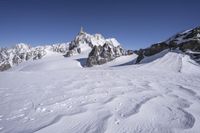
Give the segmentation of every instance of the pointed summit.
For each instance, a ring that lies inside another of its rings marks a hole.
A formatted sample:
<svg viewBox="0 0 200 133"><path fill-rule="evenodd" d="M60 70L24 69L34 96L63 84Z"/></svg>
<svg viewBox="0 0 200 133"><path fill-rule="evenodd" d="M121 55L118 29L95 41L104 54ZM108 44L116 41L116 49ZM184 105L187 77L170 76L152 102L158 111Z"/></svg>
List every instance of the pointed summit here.
<svg viewBox="0 0 200 133"><path fill-rule="evenodd" d="M81 25L80 32L78 33L83 34L84 32L83 27Z"/></svg>

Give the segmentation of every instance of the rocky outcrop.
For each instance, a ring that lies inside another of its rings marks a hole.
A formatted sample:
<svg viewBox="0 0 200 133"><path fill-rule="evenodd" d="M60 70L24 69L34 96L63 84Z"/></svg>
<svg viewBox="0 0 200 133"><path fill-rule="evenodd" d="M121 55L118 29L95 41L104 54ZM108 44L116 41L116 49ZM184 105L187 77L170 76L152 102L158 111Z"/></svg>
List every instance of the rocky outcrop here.
<svg viewBox="0 0 200 133"><path fill-rule="evenodd" d="M197 27L191 30L188 30L181 33L179 33L174 36L170 38L166 41L160 43L154 44L151 46L147 48L134 51L138 56L136 62L136 63L140 63L141 60L145 57L151 56L161 52L162 51L166 49L173 50L177 49L187 54L189 54L185 51L191 50L189 51L194 51L190 53L190 55L193 59L194 56L192 54L193 52L200 52L200 27ZM195 56L195 59L196 59L200 56Z"/></svg>
<svg viewBox="0 0 200 133"><path fill-rule="evenodd" d="M120 56L125 55L126 55L125 49L124 51L121 47L122 46L116 46L116 47L112 44L108 42L106 42L103 46L99 45L101 46L94 46L92 50L89 54L86 64L87 67L91 67L95 65L100 65L108 62Z"/></svg>
<svg viewBox="0 0 200 133"><path fill-rule="evenodd" d="M151 56L160 52L166 49L171 48L171 46L170 45L163 42L164 43L161 43L155 44L148 48L137 50L139 51L135 51L136 55L137 53L138 55L136 62L137 63L139 63L143 58L147 56Z"/></svg>

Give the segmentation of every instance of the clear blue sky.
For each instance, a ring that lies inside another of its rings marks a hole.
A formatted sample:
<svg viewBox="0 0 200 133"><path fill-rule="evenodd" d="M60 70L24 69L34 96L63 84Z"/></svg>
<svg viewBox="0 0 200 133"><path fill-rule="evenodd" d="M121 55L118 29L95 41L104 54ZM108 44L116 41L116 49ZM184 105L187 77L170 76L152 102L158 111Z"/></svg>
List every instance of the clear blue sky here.
<svg viewBox="0 0 200 133"><path fill-rule="evenodd" d="M8 47L20 42L28 43L33 45L48 44L71 41L75 36L82 25L87 33L100 33L107 37L115 37L126 48L137 49L146 47L153 43L165 40L172 35L180 31L192 28L200 25L200 0L0 0L0 46L8 46Z"/></svg>

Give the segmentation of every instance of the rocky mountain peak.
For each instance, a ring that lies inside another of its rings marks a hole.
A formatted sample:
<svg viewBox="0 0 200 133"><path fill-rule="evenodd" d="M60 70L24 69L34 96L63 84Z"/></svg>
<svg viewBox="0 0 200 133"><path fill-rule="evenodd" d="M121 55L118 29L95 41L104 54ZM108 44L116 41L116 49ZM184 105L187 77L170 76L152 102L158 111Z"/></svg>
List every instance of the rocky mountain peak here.
<svg viewBox="0 0 200 133"><path fill-rule="evenodd" d="M80 31L78 34L74 39L74 40L71 41L69 45L69 50L66 54L65 56L67 57L72 56L78 54L82 53L80 52L91 51L91 49L95 46L102 46L106 43L108 42L108 43L113 45L116 46L120 45L120 44L117 40L113 38L107 39L104 38L103 35L99 34L95 34L93 35L89 34L82 30L84 29L82 27Z"/></svg>
<svg viewBox="0 0 200 133"><path fill-rule="evenodd" d="M84 34L85 33L82 26L81 26L79 34Z"/></svg>
<svg viewBox="0 0 200 133"><path fill-rule="evenodd" d="M7 49L8 48L0 48L0 71L3 71L8 69L15 65L17 65L23 62L31 59L35 60L40 59L46 55L48 50L49 51L63 53L65 57L67 57L71 56L85 52L86 54L90 53L87 62L87 66L99 65L105 63L114 59L120 56L128 54L133 54L132 50L128 52L122 48L119 42L114 38L110 38L106 39L100 34L96 34L92 35L87 33L83 30L83 27L81 27L80 31L71 42L67 43L56 44L50 45L46 45L34 47L30 47L29 45L22 43L17 44L15 47Z"/></svg>

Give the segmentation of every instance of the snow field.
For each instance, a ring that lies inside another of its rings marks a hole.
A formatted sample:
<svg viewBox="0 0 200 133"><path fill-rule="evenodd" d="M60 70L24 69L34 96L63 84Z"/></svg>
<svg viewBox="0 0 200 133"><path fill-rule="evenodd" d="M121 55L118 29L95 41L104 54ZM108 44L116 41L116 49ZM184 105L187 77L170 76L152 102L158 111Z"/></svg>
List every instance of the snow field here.
<svg viewBox="0 0 200 133"><path fill-rule="evenodd" d="M114 60L108 65L104 65L92 68L84 68L77 59L85 58L85 55L80 55L68 58L67 59L59 55L50 55L40 60L32 62L27 62L23 63L9 71L0 73L0 132L5 133L20 133L24 132L29 133L35 132L40 133L104 133L144 133L148 132L157 133L198 133L200 128L200 78L199 74L200 70L198 65L185 55L171 52L157 58L152 62L144 64L134 65L130 65L130 62L133 62L136 56L129 56Z"/></svg>

